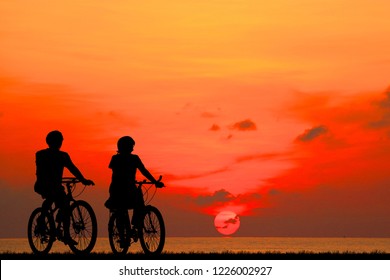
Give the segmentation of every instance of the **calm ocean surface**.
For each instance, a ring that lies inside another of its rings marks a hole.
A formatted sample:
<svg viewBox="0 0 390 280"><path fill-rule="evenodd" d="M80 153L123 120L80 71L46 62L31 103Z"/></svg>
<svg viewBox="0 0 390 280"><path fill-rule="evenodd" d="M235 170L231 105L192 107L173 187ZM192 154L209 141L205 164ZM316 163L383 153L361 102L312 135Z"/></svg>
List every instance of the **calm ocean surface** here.
<svg viewBox="0 0 390 280"><path fill-rule="evenodd" d="M238 252L244 251L249 252L300 252L305 251L318 253L319 252L372 252L377 251L390 253L390 238L276 238L254 237L167 237L165 245L164 251L176 253L187 252L227 252L225 251ZM21 238L17 239L0 239L0 253L11 252L20 253L31 252L28 242L26 238ZM109 245L108 238L98 238L93 252L99 253L103 252L110 253L111 251ZM69 252L68 247L57 241L54 244L51 252ZM139 242L130 247L130 252L139 252L141 249Z"/></svg>

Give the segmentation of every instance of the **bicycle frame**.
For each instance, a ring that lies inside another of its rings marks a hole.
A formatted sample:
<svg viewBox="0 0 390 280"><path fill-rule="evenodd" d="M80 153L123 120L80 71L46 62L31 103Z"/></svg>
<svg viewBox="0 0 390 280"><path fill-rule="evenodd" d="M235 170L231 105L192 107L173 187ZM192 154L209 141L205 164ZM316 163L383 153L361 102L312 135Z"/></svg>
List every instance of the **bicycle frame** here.
<svg viewBox="0 0 390 280"><path fill-rule="evenodd" d="M129 209L111 209L108 227L109 231L109 237L110 245L114 253L121 254L126 254L129 247L140 239L142 249L148 254L157 254L161 252L163 248L165 240L165 228L163 218L161 214L157 208L150 205L150 201L153 199L155 192L150 199L148 195L150 188L143 189L143 185L155 185L155 183L144 180L142 181L136 181L136 188L142 192L144 203L136 210L140 211L136 214L137 224L132 226L129 213ZM160 176L157 182L161 181L162 176ZM133 219L135 213L133 211Z"/></svg>
<svg viewBox="0 0 390 280"><path fill-rule="evenodd" d="M39 254L47 254L50 250L54 241L57 240L62 241L69 246L72 251L78 254L85 253L89 253L93 248L95 244L97 236L97 223L96 216L92 208L86 201L80 200L75 200L73 193L77 183L82 182L75 178L64 177L61 182L66 189L66 198L68 205L68 209L67 213L61 212L61 208L51 199L45 199L42 204L42 207L36 208L31 215L28 224L28 238L30 246L34 253ZM67 215L65 219L69 219L69 228L64 228L64 215ZM40 225L43 218L45 225L42 227ZM67 237L68 233L69 229L70 239ZM82 193L83 189L76 197Z"/></svg>
<svg viewBox="0 0 390 280"><path fill-rule="evenodd" d="M51 216L52 216L56 224L56 229L59 230L62 223L62 217L58 217L60 208L61 207L57 206L55 202L47 199L45 199L42 203L42 208L46 210L49 214ZM74 189L77 183L81 182L78 179L70 177L65 177L62 179L62 183L65 184L66 190L66 197L68 201L69 205L69 209L70 208L72 204L76 201L73 196L72 193L72 189ZM75 223L73 215L70 215L71 222ZM81 215L80 211L78 208L79 215Z"/></svg>
<svg viewBox="0 0 390 280"><path fill-rule="evenodd" d="M135 181L136 187L137 189L142 191L144 203L143 202L143 207L140 208L145 208L151 201L153 199L154 195L154 193L152 197L152 198L148 198L148 193L150 189L151 188L149 188L145 190L142 187L145 185L149 185L151 186L156 184L150 181L142 180L144 181ZM117 209L113 208L115 209L110 209L110 214L112 214L114 212L121 211L124 209ZM160 182L162 178L162 176L161 175L157 181L158 182ZM134 208L129 208L131 209L126 209L129 210L134 210ZM145 198L146 196L146 200Z"/></svg>
<svg viewBox="0 0 390 280"><path fill-rule="evenodd" d="M148 193L151 187L150 187L147 189L143 189L144 185L150 185L150 186L154 185L154 183L149 181L144 180L142 181L136 181L137 188L142 191L144 202L144 206L149 205L149 204L152 200L155 194L155 192L150 199L148 196L149 195ZM162 176L160 175L158 180L156 181L159 182L160 182L162 178ZM155 191L156 193L157 188L156 186Z"/></svg>

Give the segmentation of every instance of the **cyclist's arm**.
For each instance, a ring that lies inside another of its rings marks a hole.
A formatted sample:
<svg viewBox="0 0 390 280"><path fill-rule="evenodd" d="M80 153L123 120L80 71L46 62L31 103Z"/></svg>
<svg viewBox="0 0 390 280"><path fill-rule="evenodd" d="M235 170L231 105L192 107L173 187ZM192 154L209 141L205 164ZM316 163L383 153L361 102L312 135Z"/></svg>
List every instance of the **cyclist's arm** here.
<svg viewBox="0 0 390 280"><path fill-rule="evenodd" d="M144 167L139 168L139 169L143 176L144 176L149 180L154 183L158 182L157 181L151 173L143 166Z"/></svg>
<svg viewBox="0 0 390 280"><path fill-rule="evenodd" d="M138 162L137 166L139 171L140 171L143 176L144 176L153 183L157 183L157 181L154 177L146 168L138 156Z"/></svg>
<svg viewBox="0 0 390 280"><path fill-rule="evenodd" d="M71 160L68 154L66 161L65 167L78 179L84 184L87 185L94 185L94 183L90 180L87 179L83 176L81 172L74 164Z"/></svg>

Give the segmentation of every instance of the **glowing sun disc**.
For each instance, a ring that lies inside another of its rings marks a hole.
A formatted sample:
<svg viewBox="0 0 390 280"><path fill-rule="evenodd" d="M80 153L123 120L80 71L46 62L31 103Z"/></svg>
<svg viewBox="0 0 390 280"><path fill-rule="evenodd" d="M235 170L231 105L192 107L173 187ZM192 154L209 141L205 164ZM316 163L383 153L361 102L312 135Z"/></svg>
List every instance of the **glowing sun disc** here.
<svg viewBox="0 0 390 280"><path fill-rule="evenodd" d="M240 225L240 221L239 216L235 213L231 211L222 211L215 217L214 221L214 225L217 231L220 233L224 235L230 235L234 233L239 229Z"/></svg>

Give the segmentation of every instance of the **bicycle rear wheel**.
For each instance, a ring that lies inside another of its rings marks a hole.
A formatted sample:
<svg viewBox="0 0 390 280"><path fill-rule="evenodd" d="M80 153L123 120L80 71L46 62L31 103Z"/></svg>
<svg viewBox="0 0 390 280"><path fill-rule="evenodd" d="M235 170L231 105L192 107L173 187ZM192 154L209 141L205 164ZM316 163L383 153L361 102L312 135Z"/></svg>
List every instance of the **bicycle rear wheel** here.
<svg viewBox="0 0 390 280"><path fill-rule="evenodd" d="M108 225L109 239L110 246L113 253L116 254L121 254L125 255L127 252L130 246L129 237L130 231L129 224L124 224L119 217L120 216L116 213L118 212L113 212L110 217ZM119 232L122 227L123 229L123 233ZM128 220L128 215L127 218Z"/></svg>
<svg viewBox="0 0 390 280"><path fill-rule="evenodd" d="M30 247L35 254L44 255L50 251L55 240L55 225L53 217L46 211L45 211L40 207L34 210L31 215L28 222L28 239Z"/></svg>
<svg viewBox="0 0 390 280"><path fill-rule="evenodd" d="M159 254L162 252L165 242L165 227L162 215L156 207L149 205L145 207L143 214L143 218L140 220L144 222L142 223L139 231L140 239L140 243L142 248L146 254Z"/></svg>
<svg viewBox="0 0 390 280"><path fill-rule="evenodd" d="M72 251L77 254L87 253L91 252L96 242L97 236L97 221L96 216L91 206L85 201L80 200L73 203L70 208L71 217L70 218L70 225L69 232L72 239L78 243L70 243L69 246Z"/></svg>

